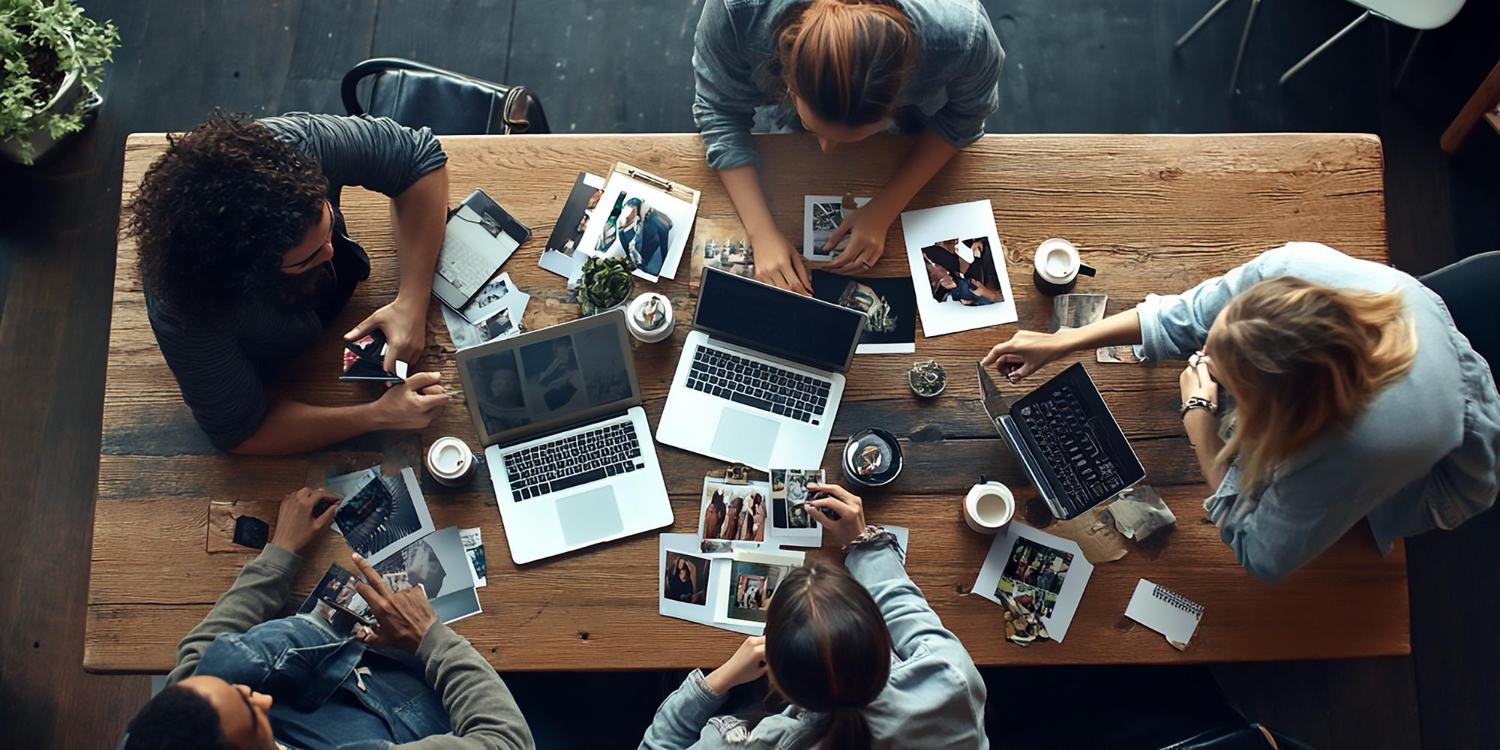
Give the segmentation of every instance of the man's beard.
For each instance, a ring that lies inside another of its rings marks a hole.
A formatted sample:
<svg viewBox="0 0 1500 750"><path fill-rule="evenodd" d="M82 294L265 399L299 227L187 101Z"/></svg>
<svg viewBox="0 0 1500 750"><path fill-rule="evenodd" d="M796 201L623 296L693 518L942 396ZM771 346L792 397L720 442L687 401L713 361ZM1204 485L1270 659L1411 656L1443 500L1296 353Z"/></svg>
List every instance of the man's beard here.
<svg viewBox="0 0 1500 750"><path fill-rule="evenodd" d="M332 285L333 279L321 265L317 268L298 274L276 273L274 278L265 284L259 296L274 305L289 309L306 309L315 306L317 302Z"/></svg>

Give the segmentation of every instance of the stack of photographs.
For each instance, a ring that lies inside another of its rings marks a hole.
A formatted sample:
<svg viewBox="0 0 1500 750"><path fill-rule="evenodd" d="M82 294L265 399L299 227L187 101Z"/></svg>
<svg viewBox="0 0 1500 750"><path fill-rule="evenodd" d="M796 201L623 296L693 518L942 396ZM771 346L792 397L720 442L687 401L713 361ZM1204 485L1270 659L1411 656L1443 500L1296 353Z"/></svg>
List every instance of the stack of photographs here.
<svg viewBox="0 0 1500 750"><path fill-rule="evenodd" d="M990 201L986 200L906 212L901 215L910 269L924 334L929 337L1015 322L1018 318Z"/></svg>
<svg viewBox="0 0 1500 750"><path fill-rule="evenodd" d="M595 207L576 246L588 255L599 257L629 257L636 266L635 275L651 282L675 276L696 216L699 199L698 191L617 162L612 170Z"/></svg>
<svg viewBox="0 0 1500 750"><path fill-rule="evenodd" d="M974 587L974 593L1004 606L1010 603L1038 616L1045 626L1047 637L1062 643L1076 611L1093 568L1076 543L1035 529L1020 523L1011 523L993 542Z"/></svg>
<svg viewBox="0 0 1500 750"><path fill-rule="evenodd" d="M445 305L441 308L455 351L522 333L522 321L531 296L516 288L508 273L504 273L487 283L468 304L456 312Z"/></svg>
<svg viewBox="0 0 1500 750"><path fill-rule="evenodd" d="M700 539L694 534L664 534L660 536L658 597L660 614L748 635L763 634L767 609L781 582L795 569L804 564L804 553L779 550L736 549L726 554L706 554L699 550Z"/></svg>
<svg viewBox="0 0 1500 750"><path fill-rule="evenodd" d="M356 591L355 583L360 579L343 567L333 564L298 610L299 614L309 615L323 622L337 634L348 637L357 623L368 627L372 624L367 603Z"/></svg>

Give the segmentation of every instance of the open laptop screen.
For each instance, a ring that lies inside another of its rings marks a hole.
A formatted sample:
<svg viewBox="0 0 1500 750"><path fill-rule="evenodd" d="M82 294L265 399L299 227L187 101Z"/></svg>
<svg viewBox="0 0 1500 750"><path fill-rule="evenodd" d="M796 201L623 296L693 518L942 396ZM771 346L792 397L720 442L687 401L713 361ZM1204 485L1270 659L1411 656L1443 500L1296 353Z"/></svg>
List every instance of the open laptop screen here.
<svg viewBox="0 0 1500 750"><path fill-rule="evenodd" d="M714 336L750 347L758 351L829 371L843 372L848 370L861 335L865 317L863 313L780 289L729 273L705 268L700 286L694 326Z"/></svg>
<svg viewBox="0 0 1500 750"><path fill-rule="evenodd" d="M460 351L457 364L477 430L484 445L518 440L624 410L639 403L638 387L622 311L612 312Z"/></svg>

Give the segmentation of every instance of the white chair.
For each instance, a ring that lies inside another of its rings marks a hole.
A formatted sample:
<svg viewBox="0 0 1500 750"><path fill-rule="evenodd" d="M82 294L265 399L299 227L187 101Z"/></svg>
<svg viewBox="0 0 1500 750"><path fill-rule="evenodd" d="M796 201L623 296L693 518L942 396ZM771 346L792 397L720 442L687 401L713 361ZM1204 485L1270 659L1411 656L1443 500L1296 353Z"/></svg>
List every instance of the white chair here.
<svg viewBox="0 0 1500 750"><path fill-rule="evenodd" d="M1232 97L1236 92L1236 85L1247 43L1260 0L1251 0L1251 5L1245 23L1230 82L1229 93ZM1173 49L1180 49L1212 18L1227 6L1232 0L1219 0L1214 6L1178 39Z"/></svg>
<svg viewBox="0 0 1500 750"><path fill-rule="evenodd" d="M1395 81L1400 81L1424 31L1441 27L1453 19L1462 8L1465 0L1348 0L1352 3L1365 9L1363 13L1332 37L1315 49L1281 76L1279 83L1283 84L1314 58L1372 16L1378 16L1391 22L1417 30L1419 35L1414 39Z"/></svg>

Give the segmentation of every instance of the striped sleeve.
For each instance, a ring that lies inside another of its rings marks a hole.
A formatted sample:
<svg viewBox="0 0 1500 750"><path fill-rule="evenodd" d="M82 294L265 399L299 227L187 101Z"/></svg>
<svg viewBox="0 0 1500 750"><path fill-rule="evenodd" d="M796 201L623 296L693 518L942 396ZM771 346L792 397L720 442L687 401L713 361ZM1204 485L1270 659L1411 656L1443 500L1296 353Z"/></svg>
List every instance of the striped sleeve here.
<svg viewBox="0 0 1500 750"><path fill-rule="evenodd" d="M185 326L159 311L155 305L148 305L148 316L162 353L196 422L216 448L227 452L241 444L258 430L269 408L269 400L251 359L243 352L234 336Z"/></svg>

